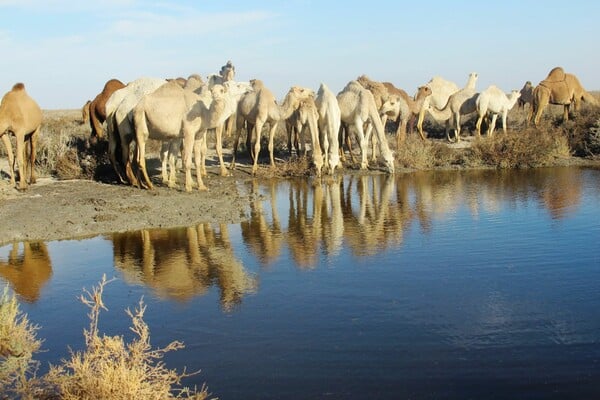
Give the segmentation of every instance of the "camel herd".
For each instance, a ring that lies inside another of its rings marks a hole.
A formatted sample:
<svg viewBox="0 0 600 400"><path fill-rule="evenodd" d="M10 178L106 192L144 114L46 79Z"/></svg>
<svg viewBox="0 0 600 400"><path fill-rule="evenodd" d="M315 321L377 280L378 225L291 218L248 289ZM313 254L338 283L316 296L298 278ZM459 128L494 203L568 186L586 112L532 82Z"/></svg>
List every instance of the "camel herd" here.
<svg viewBox="0 0 600 400"><path fill-rule="evenodd" d="M171 187L176 185L176 156L181 155L185 172L185 191L191 191L194 185L200 190L207 190L201 177L206 174L207 131L215 132L217 153L222 175L228 175L222 152L222 134L231 135L235 126L235 137L230 168L235 169L235 159L241 134L246 131L246 146L253 159L252 174L257 172L263 127L268 125L268 144L270 163L274 167L273 140L279 123L285 123L288 134L288 149L307 153L304 133L308 130L311 161L318 176L324 171L332 174L345 157L342 145L346 142L352 157L351 136L355 137L360 149L360 168L368 168L368 144L373 143L372 158L379 157L386 172L394 173L394 154L389 148L384 129L387 119L397 122L397 143L398 149L406 137L407 126L417 120L418 133L424 141L423 122L427 113L439 123L445 123L447 140L451 141L450 130L454 130L455 141L460 141L461 117L477 113L476 133L479 137L484 117L488 120L487 135L492 136L499 114L506 133L508 112L518 101L521 106L529 104L528 120L538 125L544 109L548 104L563 105L565 121L571 106L578 110L582 102L596 103L595 98L586 91L575 76L557 66L535 87L528 81L522 89L508 94L493 85L480 92L476 90L477 74L472 72L463 88L438 76L419 88L413 98L391 83L374 81L363 75L349 82L336 96L325 84L321 84L316 94L312 89L292 86L280 105L262 80L254 79L249 82L234 82L235 69L230 61L216 74L210 75L206 83L199 75L173 79L141 78L126 84L116 79L109 80L100 93L82 108L82 117L89 120L92 143L107 138L109 158L120 182L151 189L153 185L147 172L145 154L147 139L163 142L161 153L163 183ZM35 101L28 96L22 83L17 83L2 99L0 106L0 135L8 152L11 184L15 185L15 168L10 135L15 136L20 190L35 182L35 150L43 115ZM192 179L192 157L195 163L196 183ZM26 156L29 167L23 162Z"/></svg>

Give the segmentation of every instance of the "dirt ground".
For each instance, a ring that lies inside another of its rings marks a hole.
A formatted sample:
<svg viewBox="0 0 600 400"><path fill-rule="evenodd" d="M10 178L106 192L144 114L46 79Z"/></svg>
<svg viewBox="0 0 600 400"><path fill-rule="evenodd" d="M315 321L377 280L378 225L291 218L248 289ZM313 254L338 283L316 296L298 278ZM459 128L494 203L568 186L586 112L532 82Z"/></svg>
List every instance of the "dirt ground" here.
<svg viewBox="0 0 600 400"><path fill-rule="evenodd" d="M193 225L204 222L214 222L235 223L245 219L252 195L246 192L243 183L251 178L246 169L242 168L230 177L217 176L217 170L210 170L205 182L210 190L206 192L195 191L187 193L181 189L171 189L159 186L152 190L143 190L119 184L109 184L85 180L58 181L50 178L43 178L23 192L13 189L7 179L0 181L0 231L0 245L14 241L55 240L89 237L105 233L135 230L146 228L167 228Z"/></svg>

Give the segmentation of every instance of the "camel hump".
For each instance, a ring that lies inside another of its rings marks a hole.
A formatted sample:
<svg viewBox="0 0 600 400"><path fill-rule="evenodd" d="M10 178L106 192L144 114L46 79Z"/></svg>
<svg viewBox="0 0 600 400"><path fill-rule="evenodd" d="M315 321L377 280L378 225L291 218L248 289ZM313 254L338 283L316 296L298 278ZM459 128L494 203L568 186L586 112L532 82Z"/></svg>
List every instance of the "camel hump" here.
<svg viewBox="0 0 600 400"><path fill-rule="evenodd" d="M25 90L25 86L24 84L19 82L20 83L16 83L12 88L13 91L20 91Z"/></svg>
<svg viewBox="0 0 600 400"><path fill-rule="evenodd" d="M546 79L546 80L551 81L561 81L565 80L566 76L566 72L565 74L563 67L554 67L549 73Z"/></svg>

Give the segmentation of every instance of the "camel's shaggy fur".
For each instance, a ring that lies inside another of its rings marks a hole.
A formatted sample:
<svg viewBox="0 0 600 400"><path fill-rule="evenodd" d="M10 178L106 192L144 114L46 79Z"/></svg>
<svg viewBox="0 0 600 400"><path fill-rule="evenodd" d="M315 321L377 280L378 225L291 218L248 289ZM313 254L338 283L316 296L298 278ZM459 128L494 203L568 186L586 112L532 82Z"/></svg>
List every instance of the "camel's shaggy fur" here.
<svg viewBox="0 0 600 400"><path fill-rule="evenodd" d="M16 140L16 156L19 172L19 184L18 189L23 190L27 188L27 176L29 172L29 183L34 184L36 181L35 168L36 146L42 120L42 113L39 106L27 93L23 83L18 83L13 86L11 90L4 95L0 103L0 135L5 146L9 162L11 185L15 185L14 159L10 135L14 135ZM27 162L23 162L25 157L27 157ZM28 149L25 142L29 142Z"/></svg>
<svg viewBox="0 0 600 400"><path fill-rule="evenodd" d="M507 118L508 112L515 104L520 96L520 92L517 90L513 90L508 97L501 89L492 84L485 90L480 93L476 100L476 107L478 115L478 119L476 125L476 131L478 136L480 136L482 119L488 114L492 114L492 119L488 127L488 136L492 136L498 114L502 115L503 130L506 134L507 124Z"/></svg>
<svg viewBox="0 0 600 400"><path fill-rule="evenodd" d="M106 110L106 103L113 93L126 86L119 79L111 79L106 82L103 89L91 102L89 107L91 134L91 140L102 139L104 138L104 131L102 125L106 119L108 114Z"/></svg>
<svg viewBox="0 0 600 400"><path fill-rule="evenodd" d="M324 157L324 162L328 169L330 174L333 174L339 163L339 150L338 133L340 129L341 117L341 112L335 94L323 83L320 84L315 101L317 108L319 118L318 122L320 134L320 141Z"/></svg>
<svg viewBox="0 0 600 400"><path fill-rule="evenodd" d="M573 104L575 112L579 110L582 101L597 105L596 99L584 89L576 76L569 73L565 73L561 67L556 67L549 72L547 78L538 84L533 91L533 106L530 110L528 118L529 123L533 117L536 126L538 125L542 114L547 104L564 105L563 121L567 121L569 117L570 106Z"/></svg>
<svg viewBox="0 0 600 400"><path fill-rule="evenodd" d="M368 165L367 158L367 146L369 139L369 134L365 135L364 129L365 123L370 123L375 131L376 136L378 140L379 150L384 162L386 168L388 172L393 173L395 169L393 154L389 148L379 113L372 92L366 89L358 81L350 81L341 92L338 93L337 98L341 113L341 122L349 130L354 130L361 149L361 169L366 169Z"/></svg>

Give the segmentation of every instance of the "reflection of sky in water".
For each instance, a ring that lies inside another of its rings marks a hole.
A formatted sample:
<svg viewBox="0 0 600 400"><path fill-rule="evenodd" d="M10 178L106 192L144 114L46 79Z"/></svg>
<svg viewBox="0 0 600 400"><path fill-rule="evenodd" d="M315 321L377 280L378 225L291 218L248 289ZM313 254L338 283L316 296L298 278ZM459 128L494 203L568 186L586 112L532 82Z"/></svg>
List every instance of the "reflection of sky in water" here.
<svg viewBox="0 0 600 400"><path fill-rule="evenodd" d="M600 223L600 171L567 168L520 171L431 172L388 177L344 177L341 182L314 186L312 182L288 181L245 188L266 196L253 205L253 220L243 224L148 234L145 242L134 235L125 242L117 242L118 235L46 244L52 265L52 277L42 285L40 299L22 306L42 328L40 335L47 339L42 361L55 361L66 353L66 345L80 346L86 311L75 299L82 287L91 287L103 273L119 278L107 287L109 314L100 324L109 333L128 332L123 309L135 305L142 294L149 305L147 315L156 345L177 339L185 341L187 349L169 356L166 361L203 371L191 384L207 383L215 395L225 398L265 398L265 391L273 398L321 398L328 392L332 398L365 397L389 398L466 397L489 398L490 391L501 398L552 393L587 398L599 391L600 367L592 361L600 358L600 297ZM184 298L169 297L180 276L195 281ZM124 255L135 254L133 264L118 264L117 246ZM173 266L156 261L168 259L169 248L177 252ZM11 246L0 247L0 261L6 262Z"/></svg>

